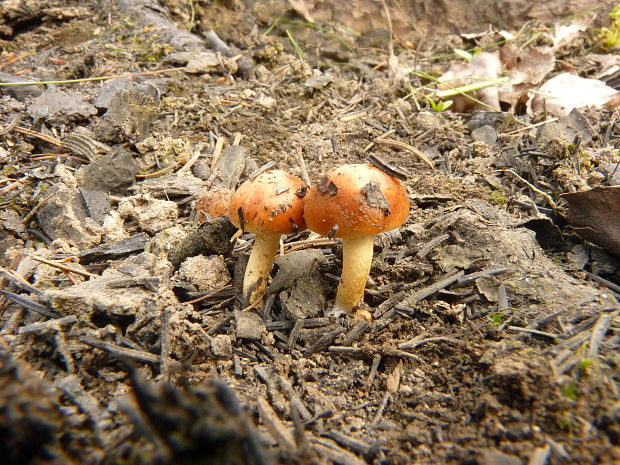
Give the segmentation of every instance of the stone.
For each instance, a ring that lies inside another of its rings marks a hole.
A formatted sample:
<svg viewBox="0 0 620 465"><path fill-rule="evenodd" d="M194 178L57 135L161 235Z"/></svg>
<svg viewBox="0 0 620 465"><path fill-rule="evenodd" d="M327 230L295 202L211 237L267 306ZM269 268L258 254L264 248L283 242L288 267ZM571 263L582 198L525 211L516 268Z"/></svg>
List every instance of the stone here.
<svg viewBox="0 0 620 465"><path fill-rule="evenodd" d="M260 340L262 336L266 333L266 327L261 317L257 314L251 311L236 310L235 313L236 333L236 337L240 339L255 340Z"/></svg>
<svg viewBox="0 0 620 465"><path fill-rule="evenodd" d="M77 171L76 176L80 185L90 191L119 192L133 184L138 170L136 162L130 153L126 151L120 150L118 152L100 157L89 164L83 166Z"/></svg>
<svg viewBox="0 0 620 465"><path fill-rule="evenodd" d="M233 353L232 350L232 345L231 341L230 336L226 335L217 335L212 338L211 343L211 349L213 353L217 357L227 359L231 358Z"/></svg>
<svg viewBox="0 0 620 465"><path fill-rule="evenodd" d="M155 199L148 195L139 195L126 198L119 203L118 212L125 221L135 221L140 229L149 233L154 234L172 226L179 215L177 203L171 201Z"/></svg>
<svg viewBox="0 0 620 465"><path fill-rule="evenodd" d="M10 95L18 101L24 101L29 98L39 96L42 92L42 86L38 85L6 85L2 86L2 92L5 94ZM38 80L23 76L19 76L3 72L0 72L0 83L7 84L29 82L35 82ZM7 111L5 108L3 111Z"/></svg>
<svg viewBox="0 0 620 465"><path fill-rule="evenodd" d="M97 110L94 105L87 102L82 94L75 92L66 92L56 88L49 88L35 100L35 101L28 109L28 114L36 120L43 118L49 123L54 125L72 122L86 119L97 114Z"/></svg>
<svg viewBox="0 0 620 465"><path fill-rule="evenodd" d="M41 228L45 234L53 240L62 239L81 249L94 247L100 243L102 235L102 229L96 221L90 218L83 198L78 189L59 186L54 194L45 202L37 213L37 219Z"/></svg>
<svg viewBox="0 0 620 465"><path fill-rule="evenodd" d="M471 133L472 139L476 141L484 142L488 145L494 145L497 141L498 136L496 131L491 125L485 125L475 129Z"/></svg>
<svg viewBox="0 0 620 465"><path fill-rule="evenodd" d="M478 462L481 465L522 465L523 462L517 456L505 454L498 450L486 449L480 455Z"/></svg>
<svg viewBox="0 0 620 465"><path fill-rule="evenodd" d="M138 84L129 78L121 77L109 81L102 87L100 95L95 102L95 106L98 108L108 109L111 105L114 98L118 93L125 90L142 92L154 99L158 98L159 94L164 92L166 87L157 82L153 83L150 82Z"/></svg>
<svg viewBox="0 0 620 465"><path fill-rule="evenodd" d="M216 255L208 257L202 255L187 258L181 265L178 272L180 278L196 286L198 291L208 291L221 288L230 282L231 278L222 255Z"/></svg>
<svg viewBox="0 0 620 465"><path fill-rule="evenodd" d="M205 51L197 50L195 51L177 52L170 54L166 57L167 61L176 63L185 64L185 71L189 73L196 74L208 73L220 65L220 60L217 55L217 54L211 51Z"/></svg>

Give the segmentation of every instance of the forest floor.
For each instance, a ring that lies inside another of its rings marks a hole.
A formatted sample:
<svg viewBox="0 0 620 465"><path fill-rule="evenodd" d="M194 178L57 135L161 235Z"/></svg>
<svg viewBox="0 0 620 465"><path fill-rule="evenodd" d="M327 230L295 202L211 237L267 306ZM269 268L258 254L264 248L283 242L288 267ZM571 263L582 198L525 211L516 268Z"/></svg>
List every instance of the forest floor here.
<svg viewBox="0 0 620 465"><path fill-rule="evenodd" d="M618 205L620 124L613 104L561 110L530 103L540 84L564 72L605 81L614 88L613 52L601 47L598 21L608 21L608 11L596 10L592 23L563 38L553 24L534 19L502 28L481 28L479 34L405 34L393 9L394 29L350 30L344 17L341 24L309 22L314 2L253 2L168 1L157 9L155 1L10 0L0 4L0 266L0 455L10 463L253 464L285 463L388 464L608 464L620 462L620 233ZM227 219L206 218L196 210L197 201L210 189L235 188L260 167L276 167L317 182L328 168L371 160L388 170L409 173L404 182L413 206L403 227L376 237L373 264L364 299L373 321L329 315L341 271L341 242L304 231L284 238L264 304L245 310L238 290L253 236L237 232ZM491 86L475 92L476 103L458 93L442 99L436 81L448 71L480 77L488 61L501 67L494 77L510 76L509 87ZM382 2L357 1L368 8L378 5L377 19L386 13Z"/></svg>

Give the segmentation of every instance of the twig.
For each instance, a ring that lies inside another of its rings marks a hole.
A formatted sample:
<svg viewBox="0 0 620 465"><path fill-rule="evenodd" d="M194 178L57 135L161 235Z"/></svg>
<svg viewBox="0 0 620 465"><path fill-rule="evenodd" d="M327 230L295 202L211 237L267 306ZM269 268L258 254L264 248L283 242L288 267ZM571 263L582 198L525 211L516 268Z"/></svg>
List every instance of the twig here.
<svg viewBox="0 0 620 465"><path fill-rule="evenodd" d="M611 321L612 317L618 314L618 311L610 313L601 313L598 318L596 323L593 329L589 344L588 357L592 358L596 357L599 351L600 345L608 328Z"/></svg>
<svg viewBox="0 0 620 465"><path fill-rule="evenodd" d="M249 304L240 311L247 311L251 310L261 304L266 293L266 290L259 294L253 302L247 303ZM248 296L252 294L251 293L253 289L249 289Z"/></svg>
<svg viewBox="0 0 620 465"><path fill-rule="evenodd" d="M64 392L73 403L79 407L81 411L85 413L91 421L96 434L97 438L104 442L105 437L102 433L101 427L106 424L109 417L106 409L104 410L100 405L97 399L89 392L85 391L78 376L74 374L66 376L57 377L54 383L54 386Z"/></svg>
<svg viewBox="0 0 620 465"><path fill-rule="evenodd" d="M619 113L618 109L616 109L613 114L610 122L605 133L605 134L602 146L606 148L608 144L613 130L613 128L618 118L619 114Z"/></svg>
<svg viewBox="0 0 620 465"><path fill-rule="evenodd" d="M560 119L558 118L552 118L548 120L547 120L534 124L523 127L509 132L503 133L506 135L511 135L519 133L525 131L529 129L533 129L546 124L557 121Z"/></svg>
<svg viewBox="0 0 620 465"><path fill-rule="evenodd" d="M171 309L168 306L161 311L161 336L160 371L166 381L170 379L170 364L171 360L170 356L171 350L171 330L170 319Z"/></svg>
<svg viewBox="0 0 620 465"><path fill-rule="evenodd" d="M207 335L212 336L216 335L219 331L229 324L233 319L234 317L233 315L229 315L218 322L211 327L206 331Z"/></svg>
<svg viewBox="0 0 620 465"><path fill-rule="evenodd" d="M26 181L30 180L30 176L25 176L20 179L14 181L9 185L1 190L0 191L0 195L3 196L16 188L21 185ZM11 181L11 179L6 179L1 182L7 182Z"/></svg>
<svg viewBox="0 0 620 465"><path fill-rule="evenodd" d="M407 297L406 301L409 306L413 305L418 302L443 289L455 282L465 274L462 270L452 275L448 276L441 279L437 282L427 287L413 293Z"/></svg>
<svg viewBox="0 0 620 465"><path fill-rule="evenodd" d="M301 417L298 409L291 403L290 411L291 409L291 416L293 421L294 431L294 438L295 442L299 448L303 450L307 448L308 444L305 431L305 427Z"/></svg>
<svg viewBox="0 0 620 465"><path fill-rule="evenodd" d="M63 325L67 325L75 323L77 321L77 317L74 315L69 315L64 317L51 319L44 322L38 322L19 328L18 334L25 334L47 332L52 330L56 331Z"/></svg>
<svg viewBox="0 0 620 465"><path fill-rule="evenodd" d="M538 330L513 326L507 326L506 330L507 329L511 331L527 333L534 335L551 339L556 342L559 336L555 334Z"/></svg>
<svg viewBox="0 0 620 465"><path fill-rule="evenodd" d="M387 316L388 311L392 309L397 303L402 302L406 295L406 291L400 291L377 306L374 313L375 325L385 316Z"/></svg>
<svg viewBox="0 0 620 465"><path fill-rule="evenodd" d="M12 270L8 270L3 267L0 267L0 275L12 282L15 285L22 289L32 293L39 294L43 292L30 284L27 280L20 276L17 272ZM1 281L0 285L4 285Z"/></svg>
<svg viewBox="0 0 620 465"><path fill-rule="evenodd" d="M342 346L330 346L327 351L330 353L342 355L353 356L363 358L372 355L372 351L367 348L347 346Z"/></svg>
<svg viewBox="0 0 620 465"><path fill-rule="evenodd" d="M383 399L373 418L370 423L372 425L376 425L379 421L383 415L385 409L390 399L390 394L389 392L385 392Z"/></svg>
<svg viewBox="0 0 620 465"><path fill-rule="evenodd" d="M302 179L307 187L311 185L311 181L308 174L306 164L303 155L302 147L298 146L296 151L296 155L297 157L301 175Z"/></svg>
<svg viewBox="0 0 620 465"><path fill-rule="evenodd" d="M26 225L30 220L43 205L52 198L60 192L61 191L57 191L50 194L43 199L39 202L37 204L22 220L21 223L22 225Z"/></svg>
<svg viewBox="0 0 620 465"><path fill-rule="evenodd" d="M26 314L25 308L21 307L16 307L9 317L5 322L0 331L0 335L10 335L14 333L23 321ZM1 344L4 344L3 340Z"/></svg>
<svg viewBox="0 0 620 465"><path fill-rule="evenodd" d="M54 334L54 340L58 353L60 354L66 365L66 370L70 373L75 373L75 364L74 362L66 340L64 332L60 330L56 330Z"/></svg>
<svg viewBox="0 0 620 465"><path fill-rule="evenodd" d="M215 179L217 164L222 153L223 147L226 139L222 136L217 139L212 155L210 168L212 173L207 181L209 187L212 181L211 178ZM208 181L211 180L211 182Z"/></svg>
<svg viewBox="0 0 620 465"><path fill-rule="evenodd" d="M273 168L276 164L276 162L272 160L269 161L257 169L252 172L248 177L248 180L252 180L259 176L261 174Z"/></svg>
<svg viewBox="0 0 620 465"><path fill-rule="evenodd" d="M177 165L176 161L173 163L155 172L146 174L137 174L136 173L135 178L140 179L146 179L156 177L166 173L167 172L173 170Z"/></svg>
<svg viewBox="0 0 620 465"><path fill-rule="evenodd" d="M334 440L342 446L346 447L347 449L351 449L363 455L368 455L371 448L370 445L356 438L346 435L339 431L335 430L331 430L323 434L324 436Z"/></svg>
<svg viewBox="0 0 620 465"><path fill-rule="evenodd" d="M515 176L524 183L531 189L544 197L547 201L550 206L556 211L559 209L557 205L551 196L537 187L532 184L528 181L522 177L512 169L499 169L494 172L507 172Z"/></svg>
<svg viewBox="0 0 620 465"><path fill-rule="evenodd" d="M241 133L237 132L235 134L231 145L235 146L239 145L242 137Z"/></svg>
<svg viewBox="0 0 620 465"><path fill-rule="evenodd" d="M79 269L74 268L60 263L41 258L34 255L29 255L32 259L39 262L59 269L63 271L74 273L87 277L99 278L99 276L95 274Z"/></svg>
<svg viewBox="0 0 620 465"><path fill-rule="evenodd" d="M370 327L370 323L365 320L361 320L348 332L344 339L342 343L343 346L349 346L360 337L363 335L366 330Z"/></svg>
<svg viewBox="0 0 620 465"><path fill-rule="evenodd" d="M379 365L381 361L382 357L380 354L376 354L373 358L373 359L370 371L368 377L366 381L366 386L370 386L377 374Z"/></svg>
<svg viewBox="0 0 620 465"><path fill-rule="evenodd" d="M32 52L25 52L27 53L23 53L20 55L14 56L0 64L0 70L1 70L19 61L32 55Z"/></svg>
<svg viewBox="0 0 620 465"><path fill-rule="evenodd" d="M337 337L345 331L345 328L338 326L337 328L324 335L317 340L314 344L304 351L304 355L307 356L323 350L332 345Z"/></svg>
<svg viewBox="0 0 620 465"><path fill-rule="evenodd" d="M605 286L611 290L619 294L620 294L620 285L614 283L600 276L590 272L586 271L585 272L586 276L587 276L591 279Z"/></svg>
<svg viewBox="0 0 620 465"><path fill-rule="evenodd" d="M294 325L289 335L289 339L288 340L287 345L289 348L293 348L296 344L297 343L297 339L301 330L304 326L304 319L299 319L297 320L296 320Z"/></svg>
<svg viewBox="0 0 620 465"><path fill-rule="evenodd" d="M474 281L482 277L493 276L504 273L509 270L507 268L498 268L494 269L490 269L484 270L478 272L467 274L463 276L458 279L458 285L463 286L469 284Z"/></svg>
<svg viewBox="0 0 620 465"><path fill-rule="evenodd" d="M182 174L190 170L191 168L202 155L202 152L198 149L195 154L189 159L185 165L180 168L177 172L177 174Z"/></svg>
<svg viewBox="0 0 620 465"><path fill-rule="evenodd" d="M78 339L81 343L107 352L119 358L128 358L133 359L156 366L160 365L161 361L161 357L152 353L144 351L122 347L115 344L103 341L87 336L83 336Z"/></svg>
<svg viewBox="0 0 620 465"><path fill-rule="evenodd" d="M310 239L306 240L287 243L284 244L285 250L285 254L295 251L301 250L309 248L319 247L330 246L337 244L337 241L333 239L319 238L317 239Z"/></svg>
<svg viewBox="0 0 620 465"><path fill-rule="evenodd" d="M227 285L223 287L215 290L204 295L191 300L183 302L185 304L193 304L207 299L224 291L224 290L228 290L232 289L232 285Z"/></svg>
<svg viewBox="0 0 620 465"><path fill-rule="evenodd" d="M258 397L257 404L261 420L272 437L282 449L290 451L297 451L297 446L294 437L288 429L282 423L269 403L262 397Z"/></svg>
<svg viewBox="0 0 620 465"><path fill-rule="evenodd" d="M411 152L419 158L432 169L435 169L433 162L420 150L410 145L403 142L390 139L377 138L373 140L376 144L389 146L403 149Z"/></svg>
<svg viewBox="0 0 620 465"><path fill-rule="evenodd" d="M49 318L58 318L58 315L49 311L45 306L38 303L30 299L25 297L8 291L0 290L0 293L13 302L19 305L29 311L45 316Z"/></svg>
<svg viewBox="0 0 620 465"><path fill-rule="evenodd" d="M421 339L415 338L407 342L403 343L398 346L398 349L404 350L407 349L411 350L416 348L423 344L431 342L437 342L439 341L444 342L448 342L457 345L463 345L466 343L460 340L448 337L443 337L438 337L423 338Z"/></svg>
<svg viewBox="0 0 620 465"><path fill-rule="evenodd" d="M312 440L312 448L319 454L327 458L333 462L340 465L366 465L365 461L360 459L354 454L338 446L331 441L323 440L313 437Z"/></svg>
<svg viewBox="0 0 620 465"><path fill-rule="evenodd" d="M427 243L424 247L420 249L416 255L419 259L423 258L434 248L449 238L449 234L443 234L437 237L436 237Z"/></svg>
<svg viewBox="0 0 620 465"><path fill-rule="evenodd" d="M10 132L14 129L17 124L19 120L19 115L15 115L9 124L4 128L0 129L0 135L4 135Z"/></svg>
<svg viewBox="0 0 620 465"><path fill-rule="evenodd" d="M36 81L0 83L0 87L5 86L16 86L37 85L60 84L66 84L82 82L89 82L107 80L124 77L130 77L161 74L171 72L185 70L185 67L176 67L178 68L173 68L158 70L133 73L129 73L86 78L62 80Z"/></svg>
<svg viewBox="0 0 620 465"><path fill-rule="evenodd" d="M18 126L16 126L12 129L16 132L31 136L52 144L58 147L62 146L62 142L50 136L25 128ZM4 85L0 82L0 86ZM32 83L27 83L30 84Z"/></svg>
<svg viewBox="0 0 620 465"><path fill-rule="evenodd" d="M394 129L390 129L379 136L376 138L383 139L384 139L396 132ZM373 140L365 146L362 152L365 153L367 152L374 147L375 143L375 141Z"/></svg>
<svg viewBox="0 0 620 465"><path fill-rule="evenodd" d="M300 414L303 421L309 421L312 417L312 415L303 402L301 398L294 389L290 380L281 375L277 375L278 386L287 396L291 405L291 408L296 410Z"/></svg>
<svg viewBox="0 0 620 465"><path fill-rule="evenodd" d="M266 323L267 331L281 330L292 329L295 323L290 320L285 320L283 321L274 321ZM322 327L330 325L330 318L308 318L304 320L304 328L313 328Z"/></svg>
<svg viewBox="0 0 620 465"><path fill-rule="evenodd" d="M322 410L317 413L311 418L308 420L304 422L304 425L309 427L314 425L315 424L320 420L326 418L331 418L334 414L332 410L326 409L327 410Z"/></svg>

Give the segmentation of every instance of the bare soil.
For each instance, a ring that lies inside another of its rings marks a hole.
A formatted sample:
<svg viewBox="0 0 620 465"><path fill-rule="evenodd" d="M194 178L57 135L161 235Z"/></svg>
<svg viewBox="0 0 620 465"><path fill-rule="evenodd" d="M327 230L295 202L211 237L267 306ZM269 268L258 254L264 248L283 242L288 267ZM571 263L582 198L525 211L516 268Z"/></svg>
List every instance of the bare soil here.
<svg viewBox="0 0 620 465"><path fill-rule="evenodd" d="M60 81L132 74L130 78L0 87L0 284L0 455L10 463L175 464L329 463L346 464L611 464L620 462L620 339L618 250L584 241L568 223L566 193L617 184L618 114L606 108L583 108L560 120L502 112L434 112L422 91L415 98L411 91L433 83L412 75L408 86L389 73L390 35L381 2L360 2L350 21L321 2L305 2L320 28L312 25L285 2L166 1L156 9L153 1L10 0L0 4L0 83L29 79ZM236 187L266 163L316 182L326 170L342 164L367 162L370 157L409 173L405 182L412 204L409 220L398 230L378 235L365 301L373 321L330 314L343 258L339 241L313 236L308 230L285 238L265 301L249 311L239 292L252 235L238 235L226 218L212 219L196 212L197 201L211 190ZM497 50L496 34L461 36L457 32L482 32L469 17L488 23L497 10L474 14L483 2L417 2L418 29L394 13L393 50L401 65L439 75L460 59L453 48ZM526 9L528 2L517 2L510 14L497 19L497 28L521 33L515 44L547 45L544 34L560 16L554 9ZM594 28L556 56L555 74L569 68L587 78L609 52L597 48ZM473 129L490 127L498 140L473 140ZM469 5L461 26L455 15L457 3ZM605 22L609 9L597 11L596 25ZM447 20L437 21L443 7Z"/></svg>

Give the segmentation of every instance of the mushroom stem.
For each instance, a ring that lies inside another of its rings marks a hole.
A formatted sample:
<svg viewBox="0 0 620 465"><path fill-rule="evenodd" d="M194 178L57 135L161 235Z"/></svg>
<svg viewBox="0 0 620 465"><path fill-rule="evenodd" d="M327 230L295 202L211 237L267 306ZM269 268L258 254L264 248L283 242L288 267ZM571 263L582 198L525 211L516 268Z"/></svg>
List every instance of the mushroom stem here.
<svg viewBox="0 0 620 465"><path fill-rule="evenodd" d="M371 266L373 253L374 241L374 236L368 234L367 236L349 237L343 238L343 268L336 298L336 305L342 310L349 313L362 302L365 288Z"/></svg>
<svg viewBox="0 0 620 465"><path fill-rule="evenodd" d="M256 234L254 245L251 252L244 276L243 289L243 295L247 296L250 290L249 302L253 302L260 294L265 289L272 266L273 261L279 246L279 242L281 234L274 233L263 232Z"/></svg>

